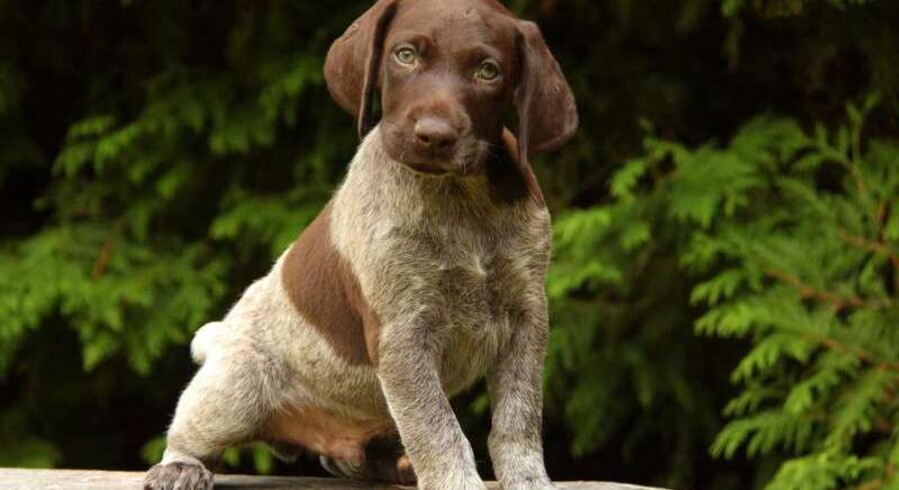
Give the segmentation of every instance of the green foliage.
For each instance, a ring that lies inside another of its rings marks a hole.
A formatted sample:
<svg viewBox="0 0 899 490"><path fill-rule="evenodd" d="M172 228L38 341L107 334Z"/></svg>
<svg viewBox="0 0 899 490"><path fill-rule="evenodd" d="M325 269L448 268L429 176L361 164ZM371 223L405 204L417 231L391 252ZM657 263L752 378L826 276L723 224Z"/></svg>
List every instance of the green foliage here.
<svg viewBox="0 0 899 490"><path fill-rule="evenodd" d="M92 224L79 226L72 225L49 230L13 249L0 260L0 275L20 280L5 282L0 288L0 312L5 318L0 346L0 368L5 368L23 337L31 330L39 327L46 317L57 312L67 317L82 341L84 367L89 370L112 354L125 351L131 366L138 372L147 374L154 359L173 343L185 343L187 331L182 325L202 325L214 300L222 293L223 263L203 259L200 245L182 246L178 249L155 248L148 244L128 243L115 225ZM128 336L120 334L126 327Z"/></svg>
<svg viewBox="0 0 899 490"><path fill-rule="evenodd" d="M899 441L895 428L899 406L894 395L899 379L899 243L895 231L899 197L899 140L863 137L863 119L877 104L877 97L869 97L862 107L848 106L849 123L830 131L819 125L810 134L790 119L764 115L745 124L724 148L708 145L692 148L651 136L646 139L644 156L624 164L611 183L614 204L566 215L557 222L557 264L551 290L565 299L611 287L627 289L646 267L658 247L673 247L683 274L694 281L689 298L699 314L694 326L699 334L746 339L750 345L730 376L743 389L724 409L730 419L711 445L713 455L732 459L740 448L750 457L777 453L786 457L766 489L893 488L897 483L893 468L893 454ZM587 260L593 265L572 280L568 269ZM629 239L633 235L669 237L660 241ZM577 411L578 400L571 399L568 406ZM564 350L554 362L565 364ZM600 226L583 228L584 219Z"/></svg>

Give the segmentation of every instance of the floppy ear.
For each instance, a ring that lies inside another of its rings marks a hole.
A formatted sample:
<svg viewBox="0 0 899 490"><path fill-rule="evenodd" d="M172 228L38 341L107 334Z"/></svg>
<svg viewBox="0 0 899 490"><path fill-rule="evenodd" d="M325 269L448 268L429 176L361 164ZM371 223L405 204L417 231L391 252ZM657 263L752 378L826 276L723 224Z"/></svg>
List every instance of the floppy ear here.
<svg viewBox="0 0 899 490"><path fill-rule="evenodd" d="M557 149L574 135L578 125L578 116L573 94L557 62L549 50L537 25L529 21L517 21L518 34L517 39L519 76L515 96L515 103L518 115L518 133L519 163L522 173L531 192L538 201L542 204L542 195L529 163L529 154Z"/></svg>
<svg viewBox="0 0 899 490"><path fill-rule="evenodd" d="M343 35L334 42L329 50L325 64L325 79L329 92L338 104L357 118L357 126L360 138L364 137L375 125L373 110L373 98L378 87L378 80L385 36L396 9L397 0L379 0L350 26Z"/></svg>

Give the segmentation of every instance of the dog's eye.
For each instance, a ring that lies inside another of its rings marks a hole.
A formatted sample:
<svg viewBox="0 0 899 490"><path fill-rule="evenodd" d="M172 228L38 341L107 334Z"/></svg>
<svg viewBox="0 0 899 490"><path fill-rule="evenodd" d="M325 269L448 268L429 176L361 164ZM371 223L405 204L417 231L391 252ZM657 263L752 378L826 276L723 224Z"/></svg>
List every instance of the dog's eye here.
<svg viewBox="0 0 899 490"><path fill-rule="evenodd" d="M501 69L496 63L489 61L484 61L480 66L477 73L477 77L482 80L486 81L490 81L494 80L499 77L501 73Z"/></svg>
<svg viewBox="0 0 899 490"><path fill-rule="evenodd" d="M412 64L416 61L417 57L416 52L412 48L408 47L401 47L395 51L395 56L398 61L403 64L408 65Z"/></svg>

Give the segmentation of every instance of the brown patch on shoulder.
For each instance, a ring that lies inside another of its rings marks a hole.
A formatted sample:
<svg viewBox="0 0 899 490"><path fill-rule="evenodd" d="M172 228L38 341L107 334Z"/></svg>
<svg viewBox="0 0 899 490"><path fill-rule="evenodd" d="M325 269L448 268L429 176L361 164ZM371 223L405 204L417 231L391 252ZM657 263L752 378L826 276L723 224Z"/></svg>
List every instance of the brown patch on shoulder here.
<svg viewBox="0 0 899 490"><path fill-rule="evenodd" d="M487 174L492 197L496 202L504 204L513 204L530 197L532 191L528 182L520 169L517 138L508 130L504 128L502 138L502 149L498 155L493 155L487 166ZM536 192L540 193L538 185ZM533 179L535 184L537 180Z"/></svg>
<svg viewBox="0 0 899 490"><path fill-rule="evenodd" d="M327 341L341 358L351 365L377 365L377 344L380 326L380 321L365 299L352 269L333 244L330 231L331 206L330 202L292 245L282 266L281 277L284 288L294 307Z"/></svg>

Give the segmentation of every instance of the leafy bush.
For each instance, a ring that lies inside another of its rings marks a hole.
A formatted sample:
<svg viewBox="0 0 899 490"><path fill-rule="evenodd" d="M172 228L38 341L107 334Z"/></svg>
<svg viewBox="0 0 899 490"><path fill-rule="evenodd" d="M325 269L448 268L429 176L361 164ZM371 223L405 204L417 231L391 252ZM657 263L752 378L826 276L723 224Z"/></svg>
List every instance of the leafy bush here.
<svg viewBox="0 0 899 490"><path fill-rule="evenodd" d="M724 409L732 420L721 430L711 447L712 454L731 459L742 447L750 457L778 452L785 458L766 489L894 488L899 483L894 469L899 453L899 432L895 430L899 407L895 394L899 376L899 158L899 140L863 137L863 119L877 100L871 96L861 109L848 105L849 123L831 132L819 125L811 135L790 119L764 114L743 126L724 149L711 144L693 148L651 136L646 139L644 156L629 162L618 171L610 185L615 203L567 214L557 221L557 259L549 289L566 309L573 310L584 295L609 295L609 290L632 289L635 276L645 275L659 249L676 256L680 272L698 282L691 286L690 301L699 310L694 329L701 335L748 339L750 346L730 376L742 389ZM590 346L608 324L570 322L557 331L553 362L564 370L569 349L600 357ZM647 386L636 386L645 406L667 380L669 395L688 407L692 396L675 383L680 376L662 372L639 373ZM580 372L575 392L593 399L570 398L567 408L576 413L605 400L590 388L591 372ZM603 430L597 425L581 425L578 441L594 442ZM629 352L615 354L627 367L651 364L646 361L628 364ZM664 320L653 320L653 328L664 328ZM668 318L663 309L651 313Z"/></svg>

